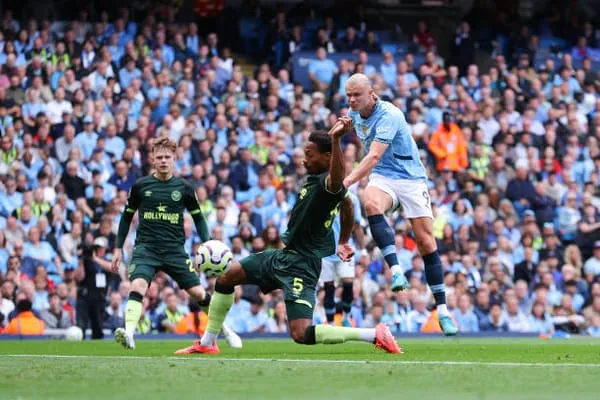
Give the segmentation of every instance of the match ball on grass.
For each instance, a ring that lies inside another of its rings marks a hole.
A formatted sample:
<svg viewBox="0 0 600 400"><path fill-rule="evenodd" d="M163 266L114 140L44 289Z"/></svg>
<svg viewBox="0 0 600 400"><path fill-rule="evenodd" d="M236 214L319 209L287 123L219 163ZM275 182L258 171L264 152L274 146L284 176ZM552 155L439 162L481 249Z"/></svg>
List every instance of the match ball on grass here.
<svg viewBox="0 0 600 400"><path fill-rule="evenodd" d="M196 256L196 262L200 271L204 273L207 278L214 278L224 275L231 267L233 259L233 255L229 247L223 242L216 240L212 240L204 243L198 248L198 252Z"/></svg>
<svg viewBox="0 0 600 400"><path fill-rule="evenodd" d="M83 331L77 326L73 326L65 330L65 339L68 341L82 341L83 339Z"/></svg>

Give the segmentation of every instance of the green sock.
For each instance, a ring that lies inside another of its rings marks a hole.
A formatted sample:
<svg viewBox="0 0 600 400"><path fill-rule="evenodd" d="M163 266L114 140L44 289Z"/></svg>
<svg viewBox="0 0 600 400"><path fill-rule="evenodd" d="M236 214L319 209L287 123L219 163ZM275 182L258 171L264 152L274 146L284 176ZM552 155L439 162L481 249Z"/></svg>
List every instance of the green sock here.
<svg viewBox="0 0 600 400"><path fill-rule="evenodd" d="M334 344L343 343L347 341L364 341L373 343L375 339L375 329L361 328L351 328L323 325L315 325L315 335L316 343L325 344Z"/></svg>
<svg viewBox="0 0 600 400"><path fill-rule="evenodd" d="M234 301L234 293L226 294L215 292L212 298L209 309L207 329L201 340L201 344L205 346L209 346L213 344L221 330L226 316Z"/></svg>
<svg viewBox="0 0 600 400"><path fill-rule="evenodd" d="M143 297L140 293L136 292L130 292L126 307L125 322L125 329L128 335L133 335L140 319L142 311L142 301Z"/></svg>

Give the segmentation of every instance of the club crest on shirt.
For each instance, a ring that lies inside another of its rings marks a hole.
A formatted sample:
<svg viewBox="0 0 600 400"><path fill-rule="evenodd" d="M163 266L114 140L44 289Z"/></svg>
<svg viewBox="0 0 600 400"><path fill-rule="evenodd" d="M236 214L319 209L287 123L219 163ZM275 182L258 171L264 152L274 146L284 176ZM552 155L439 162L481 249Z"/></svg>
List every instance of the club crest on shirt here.
<svg viewBox="0 0 600 400"><path fill-rule="evenodd" d="M368 129L368 127L366 125L362 125L361 128L361 129L364 135L365 134L366 136Z"/></svg>
<svg viewBox="0 0 600 400"><path fill-rule="evenodd" d="M151 197L152 193L150 190L146 190L148 191L145 191L144 195L146 196L144 197Z"/></svg>
<svg viewBox="0 0 600 400"><path fill-rule="evenodd" d="M174 201L178 201L180 200L182 196L180 192L176 190L171 193L171 199Z"/></svg>

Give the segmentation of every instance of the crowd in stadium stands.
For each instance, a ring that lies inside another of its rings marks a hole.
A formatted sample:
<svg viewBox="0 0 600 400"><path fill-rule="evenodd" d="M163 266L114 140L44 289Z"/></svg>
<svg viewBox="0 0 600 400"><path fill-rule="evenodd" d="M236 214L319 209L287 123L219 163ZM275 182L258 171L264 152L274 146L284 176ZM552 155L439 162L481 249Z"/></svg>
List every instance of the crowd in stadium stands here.
<svg viewBox="0 0 600 400"><path fill-rule="evenodd" d="M526 29L509 41L508 52L495 51L485 65L475 63L475 45L468 22L459 24L456 37L451 40L453 57L442 59L436 51L447 45L433 37L423 21L414 35L415 54L384 52L381 66L369 65L368 55L382 50L375 33L349 26L340 40L332 38L329 24L316 31L314 42L306 42L298 25L287 25L284 12L279 14L267 43L285 42L286 58L300 48L316 52L308 68L312 87L295 84L290 68L275 69L265 62L246 75L216 33L198 36L196 24L166 25L153 17L134 22L123 8L119 14L92 24L82 20L52 31L49 21L16 21L8 9L0 17L0 331L17 332L16 324L35 332L77 324L87 328L89 309L81 300L94 287L102 292L104 329L123 326L124 306L129 290L126 265L117 276L106 269L127 195L136 179L150 173L149 150L153 137L168 136L178 142L176 175L186 177L195 188L213 238L230 244L237 261L253 252L280 246L289 212L306 177L302 146L311 131L327 128L347 111L343 84L354 71L370 75L377 96L402 108L429 172L435 231L445 270L448 307L462 332L584 333L600 337L600 79L592 63L600 32L590 23L582 24L570 50L536 65L533 60L539 40ZM395 295L389 290L390 274L369 234L365 218L362 223L368 238L365 249L357 249L352 323L363 328L386 322L394 332L433 332L439 329L431 319L431 298L409 225L399 210L388 217L396 233L397 253L412 287ZM202 332L207 321L205 312L189 309L186 292L177 289L166 275L159 274L147 293L138 332ZM279 291L265 296L252 286L237 287L235 301L227 320L237 332L286 332L285 304ZM355 134L344 138L344 158L349 171L363 154ZM185 220L186 250L192 255L199 242L190 217ZM326 323L321 290L314 321ZM328 58L331 51L348 51L348 57L336 64ZM127 263L135 237L134 228L124 249ZM349 188L361 198L366 181ZM413 55L423 55L425 62L418 66ZM201 278L209 288L215 282ZM95 270L96 279L84 274Z"/></svg>

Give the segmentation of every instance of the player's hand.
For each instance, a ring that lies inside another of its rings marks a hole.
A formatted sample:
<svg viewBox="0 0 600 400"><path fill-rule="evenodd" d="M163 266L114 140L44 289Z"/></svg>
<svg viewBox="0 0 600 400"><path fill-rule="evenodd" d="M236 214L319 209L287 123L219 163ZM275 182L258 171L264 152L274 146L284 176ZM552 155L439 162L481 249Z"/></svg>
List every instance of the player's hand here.
<svg viewBox="0 0 600 400"><path fill-rule="evenodd" d="M119 266L121 261L122 255L122 250L117 248L115 248L113 252L113 254L111 266L111 272L117 274L119 271Z"/></svg>
<svg viewBox="0 0 600 400"><path fill-rule="evenodd" d="M340 258L342 260L345 262L350 261L354 255L354 251L353 247L346 243L347 244L343 244L339 243L337 247L337 254Z"/></svg>
<svg viewBox="0 0 600 400"><path fill-rule="evenodd" d="M343 123L344 127L344 132L348 132L352 130L352 120L350 117L346 116L341 116L343 117L338 118L338 121Z"/></svg>
<svg viewBox="0 0 600 400"><path fill-rule="evenodd" d="M344 136L345 132L344 128L344 124L339 119L330 130L328 134L334 138L334 139L338 139Z"/></svg>

